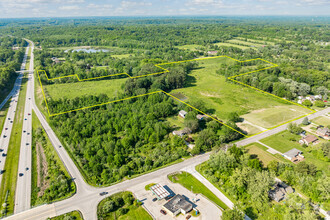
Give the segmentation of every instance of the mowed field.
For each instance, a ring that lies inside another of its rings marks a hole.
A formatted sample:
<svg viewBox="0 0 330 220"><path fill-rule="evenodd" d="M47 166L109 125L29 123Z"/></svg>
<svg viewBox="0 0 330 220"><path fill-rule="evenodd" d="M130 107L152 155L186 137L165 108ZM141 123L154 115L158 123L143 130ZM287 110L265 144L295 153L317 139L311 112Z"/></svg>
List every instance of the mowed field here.
<svg viewBox="0 0 330 220"><path fill-rule="evenodd" d="M232 47L236 47L243 50L248 49L256 49L248 46L244 46L230 43L216 43L214 44L220 47L221 46Z"/></svg>
<svg viewBox="0 0 330 220"><path fill-rule="evenodd" d="M264 108L257 110L255 110L247 114L242 115L241 117L250 122L258 126L265 128L270 128L274 126L282 124L282 123L306 114L311 112L311 111L305 108L295 105L281 105L279 106L275 106L272 108Z"/></svg>
<svg viewBox="0 0 330 220"><path fill-rule="evenodd" d="M330 118L325 116L321 116L319 117L318 117L312 120L312 122L319 125L328 126L330 125Z"/></svg>
<svg viewBox="0 0 330 220"><path fill-rule="evenodd" d="M265 127L273 126L286 121L297 117L301 115L300 111L303 112L304 108L291 104L285 102L280 99L234 83L230 81L226 81L225 77L216 73L222 63L230 64L236 61L223 57L219 58L209 59L198 61L200 68L195 69L189 74L185 88L173 90L171 93L176 93L180 92L189 99L184 102L189 102L189 100L199 100L204 102L206 107L209 109L207 113L216 115L219 119L226 120L231 112L236 112L240 115L245 115L251 112L248 121L252 124L257 123L264 125L258 117L260 117L260 113L252 111L254 110L267 109L262 111L263 116L267 126ZM287 113L291 109L296 109L291 113ZM273 114L270 118L266 115L271 113ZM279 111L274 111L274 108L279 109ZM283 114L290 116L282 117ZM254 114L258 114L255 117Z"/></svg>
<svg viewBox="0 0 330 220"><path fill-rule="evenodd" d="M128 78L124 78L122 79L114 79L104 80L94 81L96 80L80 82L72 83L55 84L49 85L43 85L44 90L46 91L47 95L51 97L55 100L62 98L67 98L71 99L77 97L85 95L93 95L106 94L110 98L115 96L122 91L121 87Z"/></svg>
<svg viewBox="0 0 330 220"><path fill-rule="evenodd" d="M180 49L195 51L199 49L196 48L200 48L203 47L203 46L195 44L191 44L193 45L189 45L175 46Z"/></svg>
<svg viewBox="0 0 330 220"><path fill-rule="evenodd" d="M249 145L245 148L249 154L254 155L261 161L262 161L263 165L266 166L272 161L274 160L276 161L280 161L279 159L275 157L264 149L267 148L257 143L252 143L254 144Z"/></svg>

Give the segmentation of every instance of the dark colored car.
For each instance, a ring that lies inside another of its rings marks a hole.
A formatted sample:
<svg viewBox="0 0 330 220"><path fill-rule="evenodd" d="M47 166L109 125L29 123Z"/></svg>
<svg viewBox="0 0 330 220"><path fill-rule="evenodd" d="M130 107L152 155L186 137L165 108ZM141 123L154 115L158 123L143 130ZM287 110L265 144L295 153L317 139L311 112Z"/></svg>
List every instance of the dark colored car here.
<svg viewBox="0 0 330 220"><path fill-rule="evenodd" d="M153 202L157 201L157 198L153 198L152 200Z"/></svg>
<svg viewBox="0 0 330 220"><path fill-rule="evenodd" d="M28 115L31 115L29 112Z"/></svg>
<svg viewBox="0 0 330 220"><path fill-rule="evenodd" d="M29 145L29 143L26 143L26 145Z"/></svg>
<svg viewBox="0 0 330 220"><path fill-rule="evenodd" d="M3 152L3 149L0 149L0 152Z"/></svg>
<svg viewBox="0 0 330 220"><path fill-rule="evenodd" d="M19 175L21 178L24 174L23 173L19 173Z"/></svg>
<svg viewBox="0 0 330 220"><path fill-rule="evenodd" d="M30 170L28 169L30 168L26 167L26 171Z"/></svg>
<svg viewBox="0 0 330 220"><path fill-rule="evenodd" d="M5 157L7 155L4 153L2 153L2 156Z"/></svg>
<svg viewBox="0 0 330 220"><path fill-rule="evenodd" d="M161 213L164 215L166 215L167 214L165 210L161 209L160 212Z"/></svg>
<svg viewBox="0 0 330 220"><path fill-rule="evenodd" d="M5 130L8 130L8 128L5 128Z"/></svg>
<svg viewBox="0 0 330 220"><path fill-rule="evenodd" d="M102 192L98 195L103 196L108 194L108 192Z"/></svg>
<svg viewBox="0 0 330 220"><path fill-rule="evenodd" d="M27 131L23 130L23 134L24 133Z"/></svg>

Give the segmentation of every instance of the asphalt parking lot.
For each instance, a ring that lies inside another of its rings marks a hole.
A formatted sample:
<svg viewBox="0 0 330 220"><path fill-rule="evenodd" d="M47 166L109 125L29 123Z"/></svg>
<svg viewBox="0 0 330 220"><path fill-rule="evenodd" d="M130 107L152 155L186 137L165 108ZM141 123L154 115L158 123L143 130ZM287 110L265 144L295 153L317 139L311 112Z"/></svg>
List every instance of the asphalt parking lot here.
<svg viewBox="0 0 330 220"><path fill-rule="evenodd" d="M215 215L220 217L222 213L220 209L215 205L204 197L200 195L196 195L179 184L174 183L170 182L167 178L160 178L158 183L168 188L176 194L180 194L186 196L193 206L199 210L200 214L198 217L192 217L189 219L206 219L204 220L214 219ZM152 202L153 198L156 198L151 191L145 191L145 185L151 184L145 181L145 184L132 187L133 188L127 189L132 192L133 192L136 197L141 201L142 201L145 207L152 215L156 219L162 220L173 219L184 220L186 216L182 214L178 215L177 217L173 218L170 213L163 215L160 211L163 205L167 202L165 199L158 201ZM196 196L197 202L195 203L191 202Z"/></svg>

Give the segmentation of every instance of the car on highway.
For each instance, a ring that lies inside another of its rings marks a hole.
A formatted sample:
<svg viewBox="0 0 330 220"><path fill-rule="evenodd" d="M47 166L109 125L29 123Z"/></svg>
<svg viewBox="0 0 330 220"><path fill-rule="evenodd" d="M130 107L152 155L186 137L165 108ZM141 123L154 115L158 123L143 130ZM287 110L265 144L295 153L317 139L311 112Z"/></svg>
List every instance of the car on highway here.
<svg viewBox="0 0 330 220"><path fill-rule="evenodd" d="M26 145L29 145L29 143L26 143Z"/></svg>
<svg viewBox="0 0 330 220"><path fill-rule="evenodd" d="M31 114L32 113L28 113L29 117Z"/></svg>
<svg viewBox="0 0 330 220"><path fill-rule="evenodd" d="M23 120L28 120L26 118Z"/></svg>
<svg viewBox="0 0 330 220"><path fill-rule="evenodd" d="M160 212L161 214L166 215L167 214L165 210L161 209Z"/></svg>
<svg viewBox="0 0 330 220"><path fill-rule="evenodd" d="M5 128L5 130L8 130L8 128Z"/></svg>
<svg viewBox="0 0 330 220"><path fill-rule="evenodd" d="M10 121L10 123L13 123L13 121Z"/></svg>
<svg viewBox="0 0 330 220"><path fill-rule="evenodd" d="M5 157L7 155L4 153L2 153L2 156Z"/></svg>
<svg viewBox="0 0 330 220"><path fill-rule="evenodd" d="M19 175L21 178L24 174L23 173L19 173Z"/></svg>
<svg viewBox="0 0 330 220"><path fill-rule="evenodd" d="M108 192L102 192L98 194L101 196L103 196L108 194Z"/></svg>
<svg viewBox="0 0 330 220"><path fill-rule="evenodd" d="M0 149L0 152L3 152L3 149Z"/></svg>
<svg viewBox="0 0 330 220"><path fill-rule="evenodd" d="M8 120L11 120L9 117Z"/></svg>
<svg viewBox="0 0 330 220"><path fill-rule="evenodd" d="M26 167L26 171L30 170L28 169L30 168Z"/></svg>
<svg viewBox="0 0 330 220"><path fill-rule="evenodd" d="M6 138L6 135L3 135L3 138Z"/></svg>
<svg viewBox="0 0 330 220"><path fill-rule="evenodd" d="M23 129L23 133L26 133L25 129L24 131Z"/></svg>
<svg viewBox="0 0 330 220"><path fill-rule="evenodd" d="M0 170L0 174L3 174L4 172L4 170Z"/></svg>

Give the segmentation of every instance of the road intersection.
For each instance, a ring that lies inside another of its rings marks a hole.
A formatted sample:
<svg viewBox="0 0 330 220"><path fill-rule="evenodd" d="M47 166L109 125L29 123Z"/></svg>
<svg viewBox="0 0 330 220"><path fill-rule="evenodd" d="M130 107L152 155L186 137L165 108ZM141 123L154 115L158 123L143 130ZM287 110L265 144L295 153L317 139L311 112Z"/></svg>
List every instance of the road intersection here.
<svg viewBox="0 0 330 220"><path fill-rule="evenodd" d="M97 204L106 197L98 195L101 192L108 192L107 197L115 193L128 190L134 191L134 186L142 184L146 184L146 182L156 182L165 177L169 174L181 170L186 170L194 174L194 167L199 164L208 160L211 153L204 154L187 159L182 162L142 175L132 179L128 180L106 187L98 188L88 185L85 181L78 168L67 152L41 112L38 108L35 102L34 91L34 75L31 73L27 98L31 98L31 100L26 102L31 104L27 108L27 113L30 109L32 103L32 107L46 132L54 148L74 181L76 185L76 191L75 195L67 199L49 204L42 205L31 209L26 210L27 202L23 206L18 201L17 210L14 215L7 217L7 219L20 219L25 220L34 219L45 219L70 212L78 209L82 214L84 219L89 220L97 219ZM277 133L286 129L286 124L279 127L237 142L236 144L241 146L258 141L264 138ZM310 115L310 119L317 117L330 111L330 108L328 108ZM234 206L229 199L222 194L219 198L224 200L229 207ZM211 183L209 183L204 177L203 182L206 185ZM22 167L20 161L20 169L27 165L22 162ZM211 192L212 190L216 195L220 194L210 187ZM299 119L293 122L300 123L303 119ZM31 64L30 69L31 72L33 69L33 64ZM17 187L21 186L22 183L18 183ZM22 191L21 195L23 195L24 191L22 186ZM32 58L30 63L34 63ZM27 154L31 154L28 150ZM31 159L25 158L27 161Z"/></svg>

